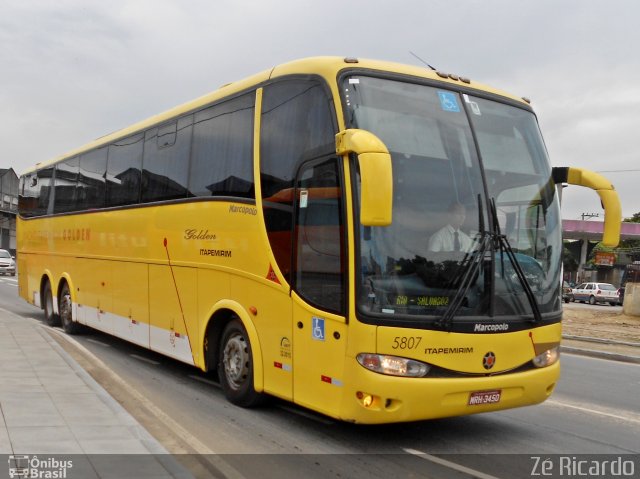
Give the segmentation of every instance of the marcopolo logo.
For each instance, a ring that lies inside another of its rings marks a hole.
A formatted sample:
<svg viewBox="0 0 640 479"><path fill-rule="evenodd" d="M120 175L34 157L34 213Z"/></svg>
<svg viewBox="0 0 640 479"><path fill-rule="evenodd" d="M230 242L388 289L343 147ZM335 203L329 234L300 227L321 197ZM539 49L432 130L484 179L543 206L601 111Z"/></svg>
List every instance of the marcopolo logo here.
<svg viewBox="0 0 640 479"><path fill-rule="evenodd" d="M42 459L37 456L19 455L10 455L8 460L9 466L9 478L60 479L68 478L67 471L73 467L73 461L69 460L62 460L50 457Z"/></svg>
<svg viewBox="0 0 640 479"><path fill-rule="evenodd" d="M507 331L509 328L509 324L505 323L495 324L488 324L476 323L474 327L474 332L494 332Z"/></svg>

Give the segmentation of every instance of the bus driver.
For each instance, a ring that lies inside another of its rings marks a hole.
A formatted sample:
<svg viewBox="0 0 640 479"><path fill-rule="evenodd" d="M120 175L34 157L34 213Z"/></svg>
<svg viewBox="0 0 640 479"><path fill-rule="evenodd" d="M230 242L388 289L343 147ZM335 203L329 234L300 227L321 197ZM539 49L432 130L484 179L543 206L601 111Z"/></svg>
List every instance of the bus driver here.
<svg viewBox="0 0 640 479"><path fill-rule="evenodd" d="M460 229L464 222L466 217L466 208L460 203L454 201L447 210L449 223L432 235L429 240L428 249L433 252L458 251L466 252L472 249L472 241L470 237Z"/></svg>

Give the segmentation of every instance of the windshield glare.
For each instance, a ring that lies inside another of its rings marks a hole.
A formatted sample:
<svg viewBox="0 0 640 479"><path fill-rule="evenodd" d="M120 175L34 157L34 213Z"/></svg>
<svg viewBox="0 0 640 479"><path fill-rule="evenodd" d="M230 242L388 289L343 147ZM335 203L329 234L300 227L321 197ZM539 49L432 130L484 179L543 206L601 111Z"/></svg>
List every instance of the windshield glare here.
<svg viewBox="0 0 640 479"><path fill-rule="evenodd" d="M507 255L492 247L480 253L487 232L498 228L506 237L543 314L560 309L560 259L561 243L559 210L545 149L533 114L520 108L440 88L373 77L353 76L344 80L344 97L350 126L371 131L385 143L392 155L394 184L393 223L386 227L361 227L359 247L360 268L358 297L360 312L388 317L408 315L442 316L463 282L466 292L455 316L494 315L498 316L531 315L532 309L514 267ZM464 279L466 271L473 271L473 275ZM495 214L490 214L495 204Z"/></svg>

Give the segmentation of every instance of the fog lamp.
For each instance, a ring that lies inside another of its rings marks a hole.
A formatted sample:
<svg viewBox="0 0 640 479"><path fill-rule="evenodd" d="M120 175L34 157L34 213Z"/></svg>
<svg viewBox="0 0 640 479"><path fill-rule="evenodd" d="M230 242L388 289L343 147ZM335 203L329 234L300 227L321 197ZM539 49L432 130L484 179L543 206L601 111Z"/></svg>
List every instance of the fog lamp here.
<svg viewBox="0 0 640 479"><path fill-rule="evenodd" d="M356 395L356 396L360 401L364 407L369 407L373 404L374 400L374 396L368 393L363 393L365 392L358 391Z"/></svg>

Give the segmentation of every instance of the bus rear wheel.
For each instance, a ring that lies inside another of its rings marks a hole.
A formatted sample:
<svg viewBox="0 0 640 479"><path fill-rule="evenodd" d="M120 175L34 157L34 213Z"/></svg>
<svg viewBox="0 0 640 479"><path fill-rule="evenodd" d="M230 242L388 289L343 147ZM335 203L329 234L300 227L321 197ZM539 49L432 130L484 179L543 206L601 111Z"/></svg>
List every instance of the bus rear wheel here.
<svg viewBox="0 0 640 479"><path fill-rule="evenodd" d="M221 386L226 398L232 403L242 407L253 407L262 403L264 398L263 394L256 392L253 385L254 368L251 347L245 328L238 319L234 319L225 327L222 337L219 350L218 365L218 373Z"/></svg>
<svg viewBox="0 0 640 479"><path fill-rule="evenodd" d="M45 322L48 326L53 327L58 326L60 322L59 316L54 313L53 306L53 296L50 283L46 280L43 291L43 300L44 318Z"/></svg>
<svg viewBox="0 0 640 479"><path fill-rule="evenodd" d="M80 324L73 321L72 310L73 312L73 304L69 288L66 282L62 287L59 299L59 314L63 329L68 334L72 335L80 333L82 328Z"/></svg>

